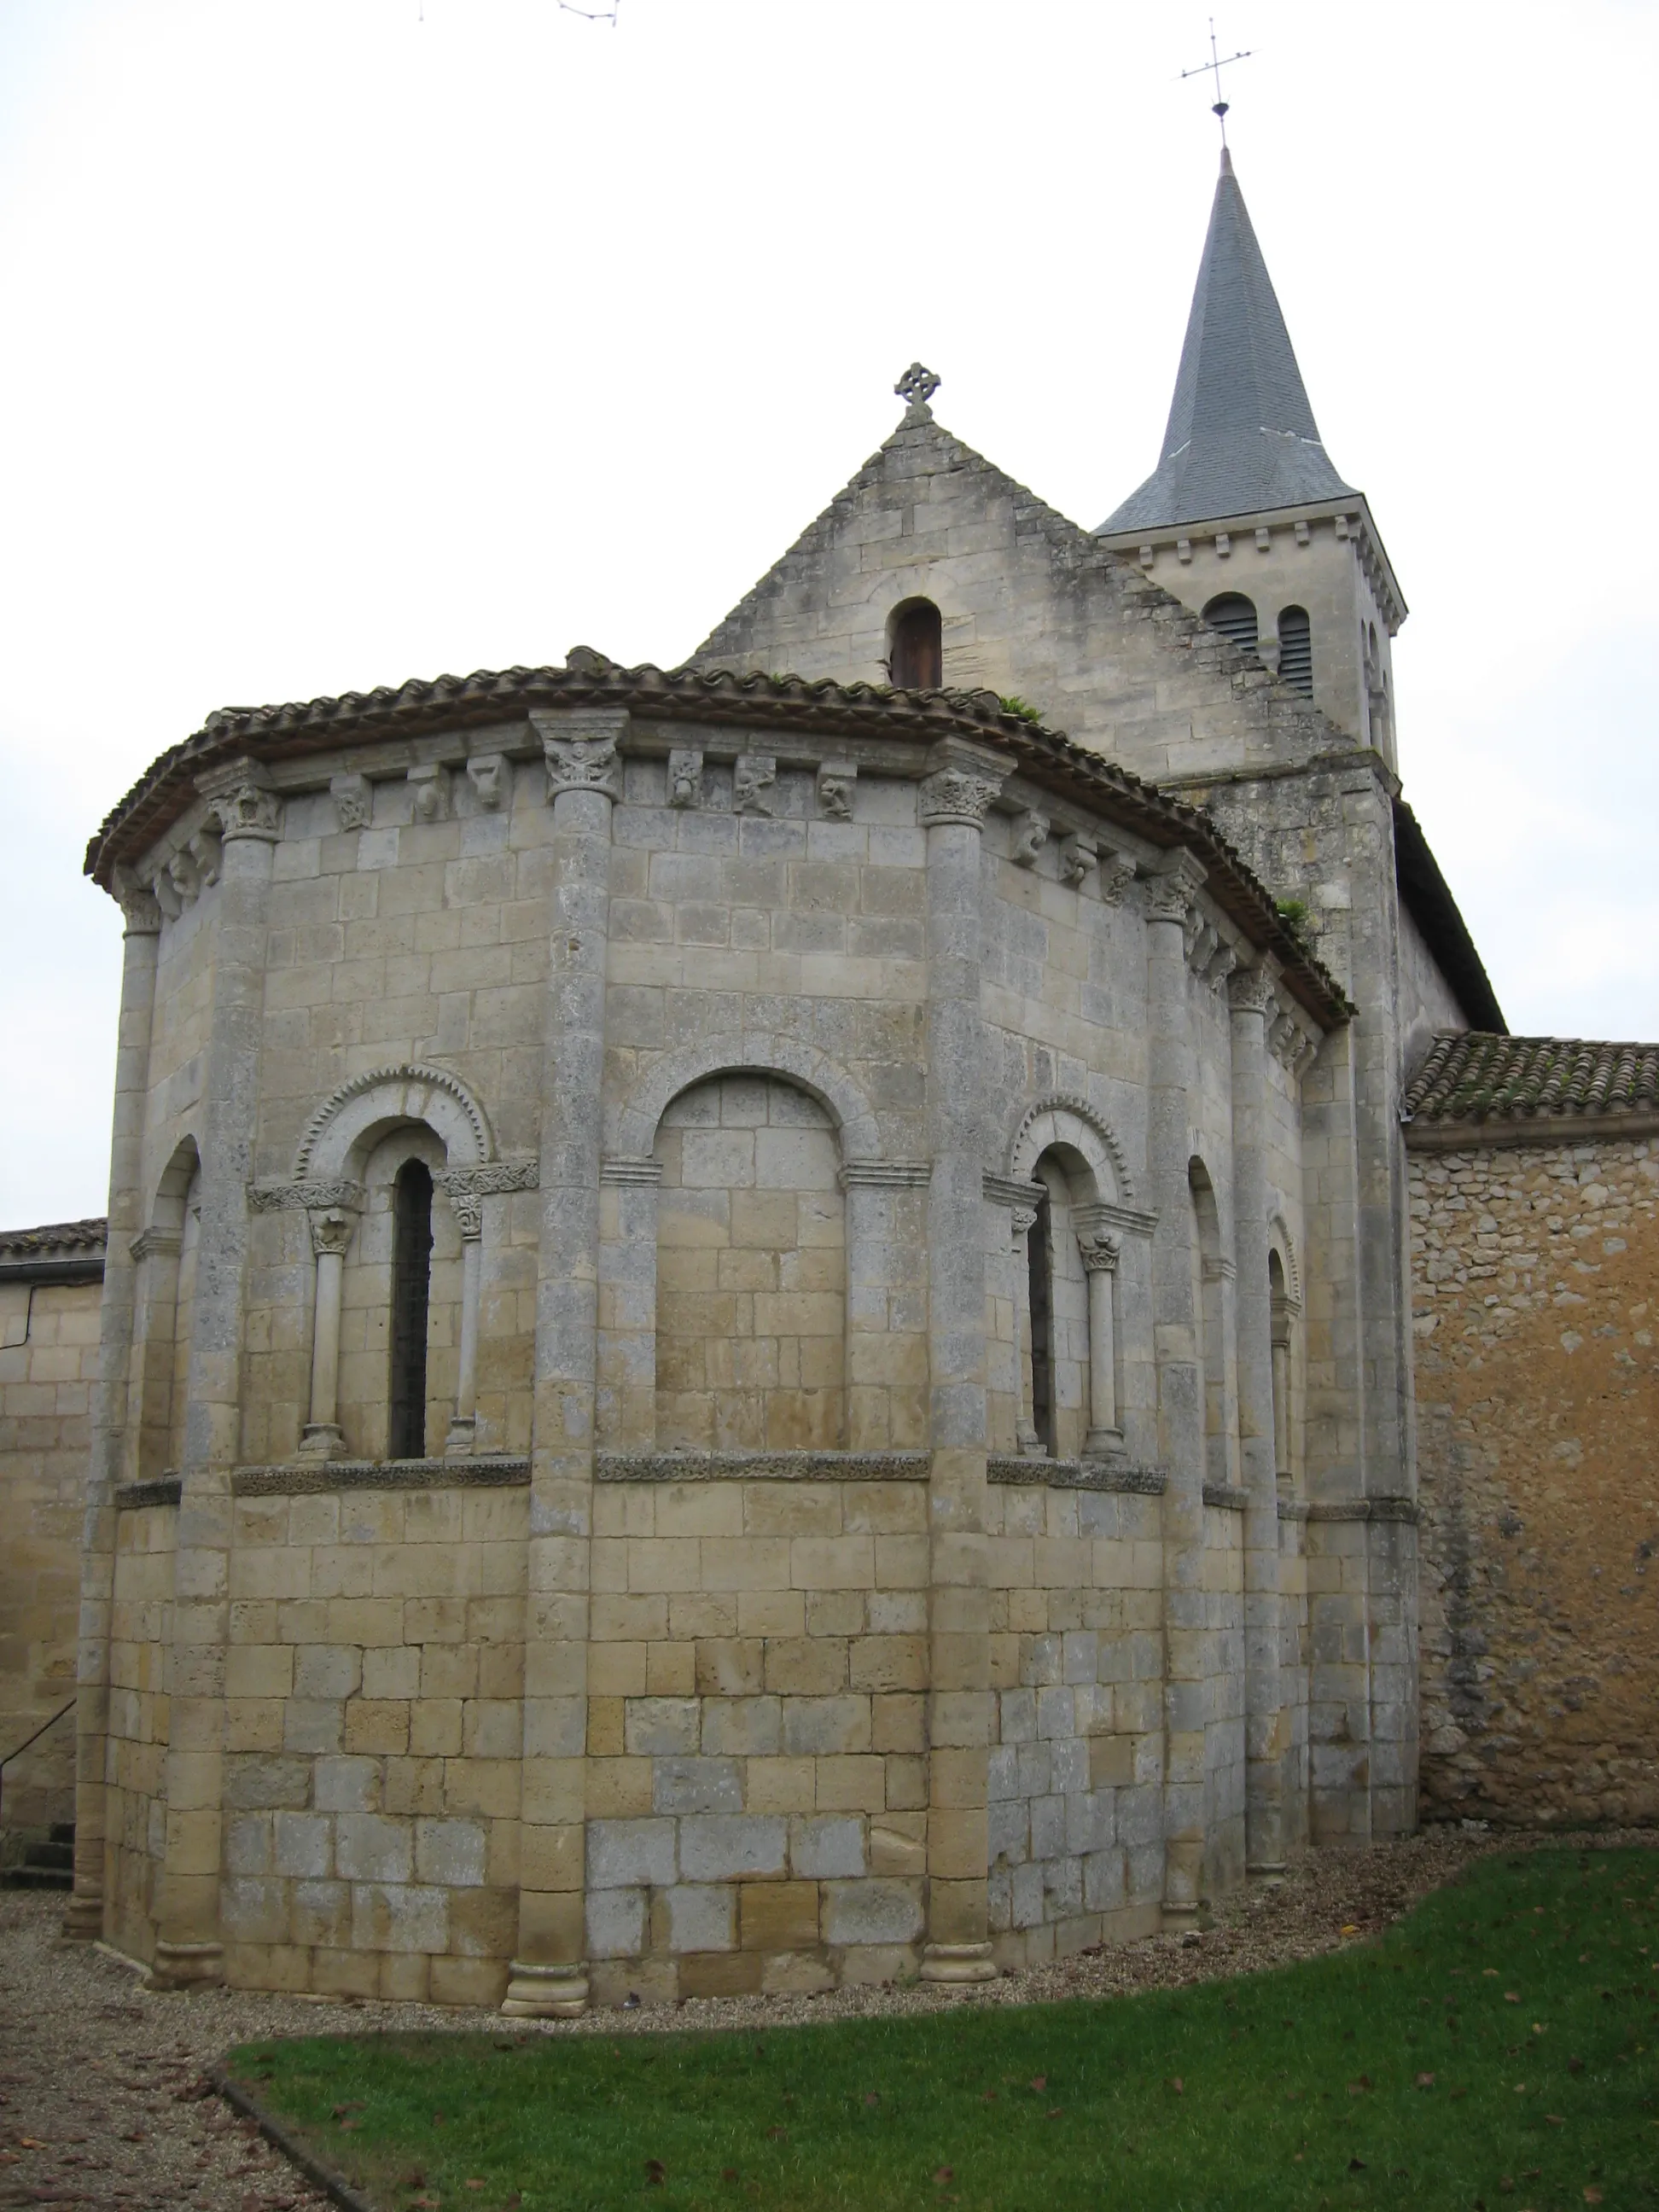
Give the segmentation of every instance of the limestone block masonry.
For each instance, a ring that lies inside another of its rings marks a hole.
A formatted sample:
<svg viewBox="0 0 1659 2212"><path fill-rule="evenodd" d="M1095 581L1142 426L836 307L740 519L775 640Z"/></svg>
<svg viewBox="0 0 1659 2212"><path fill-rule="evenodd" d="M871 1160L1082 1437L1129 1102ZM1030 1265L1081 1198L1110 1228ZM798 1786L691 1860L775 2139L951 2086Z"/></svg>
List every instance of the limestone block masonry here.
<svg viewBox="0 0 1659 2212"><path fill-rule="evenodd" d="M1363 1762L1320 1782L1308 1716L1344 1696L1345 1649L1320 1670L1322 1591L1376 1634L1348 1568L1351 1511L1302 1495L1317 1357L1298 1319L1351 1262L1305 1203L1304 1084L1345 1042L1348 1002L1206 820L980 693L917 693L722 672L627 671L580 651L563 667L220 718L159 766L100 833L89 864L134 915L112 1186L112 1261L83 1577L79 1866L70 1924L147 1960L156 1978L498 2005L516 2014L912 1975L952 1981L1195 1916L1222 1890L1307 1839L1322 1786L1345 1833L1370 1827Z"/></svg>

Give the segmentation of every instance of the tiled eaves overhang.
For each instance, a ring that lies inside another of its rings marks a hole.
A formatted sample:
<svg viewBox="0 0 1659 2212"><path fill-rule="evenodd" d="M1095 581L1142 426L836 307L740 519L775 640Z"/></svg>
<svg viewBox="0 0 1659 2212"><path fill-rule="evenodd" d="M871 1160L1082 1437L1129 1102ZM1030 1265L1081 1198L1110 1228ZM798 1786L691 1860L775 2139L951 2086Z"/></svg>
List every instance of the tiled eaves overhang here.
<svg viewBox="0 0 1659 2212"><path fill-rule="evenodd" d="M1547 1146L1659 1135L1659 1044L1527 1037L1473 1031L1440 1035L1407 1091L1401 1115L1407 1146L1419 1150L1471 1150L1490 1146Z"/></svg>
<svg viewBox="0 0 1659 2212"><path fill-rule="evenodd" d="M0 1234L0 1281L30 1281L39 1283L94 1282L102 1279L107 1229L106 1218L94 1218Z"/></svg>
<svg viewBox="0 0 1659 2212"><path fill-rule="evenodd" d="M902 691L878 686L724 670L625 668L586 648L574 649L566 665L410 681L398 689L214 714L199 731L160 757L107 817L88 846L84 872L111 890L118 866L133 865L196 800L198 777L241 756L274 765L386 738L512 721L537 709L617 708L640 716L828 738L864 738L927 745L953 736L1007 755L1012 772L1164 850L1184 845L1207 871L1206 891L1250 944L1279 960L1286 988L1324 1029L1346 1021L1352 1011L1340 987L1285 927L1271 898L1204 812L1169 796L1064 737L1006 713L991 691Z"/></svg>

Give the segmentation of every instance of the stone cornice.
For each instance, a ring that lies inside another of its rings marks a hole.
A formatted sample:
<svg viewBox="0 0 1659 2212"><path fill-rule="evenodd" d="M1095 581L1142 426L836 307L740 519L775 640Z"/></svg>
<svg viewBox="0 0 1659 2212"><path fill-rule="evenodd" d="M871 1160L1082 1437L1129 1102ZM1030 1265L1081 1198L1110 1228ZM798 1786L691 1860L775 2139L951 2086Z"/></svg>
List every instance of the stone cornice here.
<svg viewBox="0 0 1659 2212"><path fill-rule="evenodd" d="M1410 1498L1395 1495L1376 1495L1363 1498L1309 1501L1305 1515L1310 1522L1389 1522L1415 1525L1419 1519L1418 1503Z"/></svg>
<svg viewBox="0 0 1659 2212"><path fill-rule="evenodd" d="M1167 1487L1167 1474L1160 1468L1135 1467L1125 1462L1087 1459L1066 1460L992 1454L988 1460L988 1480L994 1486L1048 1487L1145 1495L1162 1495Z"/></svg>
<svg viewBox="0 0 1659 2212"><path fill-rule="evenodd" d="M155 1506L179 1505L182 1496L182 1481L178 1476L166 1476L160 1479L118 1486L112 1495L117 1511L139 1510Z"/></svg>
<svg viewBox="0 0 1659 2212"><path fill-rule="evenodd" d="M1077 808L1090 823L1119 828L1156 849L1188 847L1207 872L1206 893L1254 946L1279 952L1289 987L1322 1027L1346 1019L1350 1008L1340 987L1291 935L1268 893L1206 813L1142 781L1091 749L1004 710L990 690L908 692L881 686L717 669L623 667L588 649L574 648L565 665L411 682L398 689L221 713L154 763L106 818L87 848L86 872L112 890L118 867L138 863L200 799L198 783L280 769L283 792L308 788L304 763L314 757L316 788L325 789L348 753L351 769L365 773L376 740L448 739L457 763L466 757L468 729L489 727L492 750L506 750L514 725L529 738L532 714L545 714L550 733L568 713L596 711L763 733L772 752L797 732L844 757L849 738L911 745L917 777L937 767L942 741L985 753L1002 776L1013 775Z"/></svg>
<svg viewBox="0 0 1659 2212"><path fill-rule="evenodd" d="M238 1497L301 1494L355 1489L402 1491L453 1487L526 1486L531 1479L528 1458L489 1454L477 1457L380 1462L348 1460L242 1466L232 1470L231 1493Z"/></svg>
<svg viewBox="0 0 1659 2212"><path fill-rule="evenodd" d="M1552 1116L1545 1115L1455 1122L1403 1121L1403 1136L1407 1147L1415 1152L1474 1152L1486 1149L1529 1147L1545 1151L1564 1146L1651 1139L1659 1135L1659 1109L1630 1113Z"/></svg>
<svg viewBox="0 0 1659 2212"><path fill-rule="evenodd" d="M594 1457L594 1480L607 1484L702 1482L720 1480L866 1481L927 1481L931 1474L931 1455L927 1451L746 1450L703 1453L663 1451L599 1451Z"/></svg>

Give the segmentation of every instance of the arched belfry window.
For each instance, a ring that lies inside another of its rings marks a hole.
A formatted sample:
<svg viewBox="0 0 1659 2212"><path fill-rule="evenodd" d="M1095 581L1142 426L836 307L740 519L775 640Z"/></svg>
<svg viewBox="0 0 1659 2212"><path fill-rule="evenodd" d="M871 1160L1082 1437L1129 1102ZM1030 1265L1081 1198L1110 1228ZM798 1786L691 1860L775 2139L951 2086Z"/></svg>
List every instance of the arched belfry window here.
<svg viewBox="0 0 1659 2212"><path fill-rule="evenodd" d="M917 599L906 602L896 610L890 622L889 665L891 682L896 688L915 690L939 689L942 684L942 624L939 609L929 600Z"/></svg>
<svg viewBox="0 0 1659 2212"><path fill-rule="evenodd" d="M1279 653L1279 672L1281 680L1310 697L1313 692L1312 650L1310 621L1306 609L1294 605L1281 610L1278 623Z"/></svg>
<svg viewBox="0 0 1659 2212"><path fill-rule="evenodd" d="M432 1244L433 1178L427 1166L413 1158L399 1169L394 1186L391 1346L389 1458L417 1459L426 1456L427 1351Z"/></svg>
<svg viewBox="0 0 1659 2212"><path fill-rule="evenodd" d="M1245 595L1231 592L1214 599L1203 609L1203 619L1240 649L1254 655L1258 647L1258 616L1255 603Z"/></svg>

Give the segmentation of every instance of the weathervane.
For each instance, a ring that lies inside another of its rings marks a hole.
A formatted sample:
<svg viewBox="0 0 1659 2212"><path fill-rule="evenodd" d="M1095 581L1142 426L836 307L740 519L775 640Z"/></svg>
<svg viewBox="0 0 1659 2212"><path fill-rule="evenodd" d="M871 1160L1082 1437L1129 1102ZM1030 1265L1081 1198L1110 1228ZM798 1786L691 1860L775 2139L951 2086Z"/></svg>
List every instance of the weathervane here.
<svg viewBox="0 0 1659 2212"><path fill-rule="evenodd" d="M1223 148L1227 148L1225 118L1230 105L1222 95L1221 70L1234 62L1249 58L1254 50L1242 50L1231 57L1220 58L1218 52L1213 18L1210 18L1210 40L1212 57L1210 62L1181 73L1181 82L1207 72L1213 75L1217 96L1212 111L1217 117L1220 125Z"/></svg>

